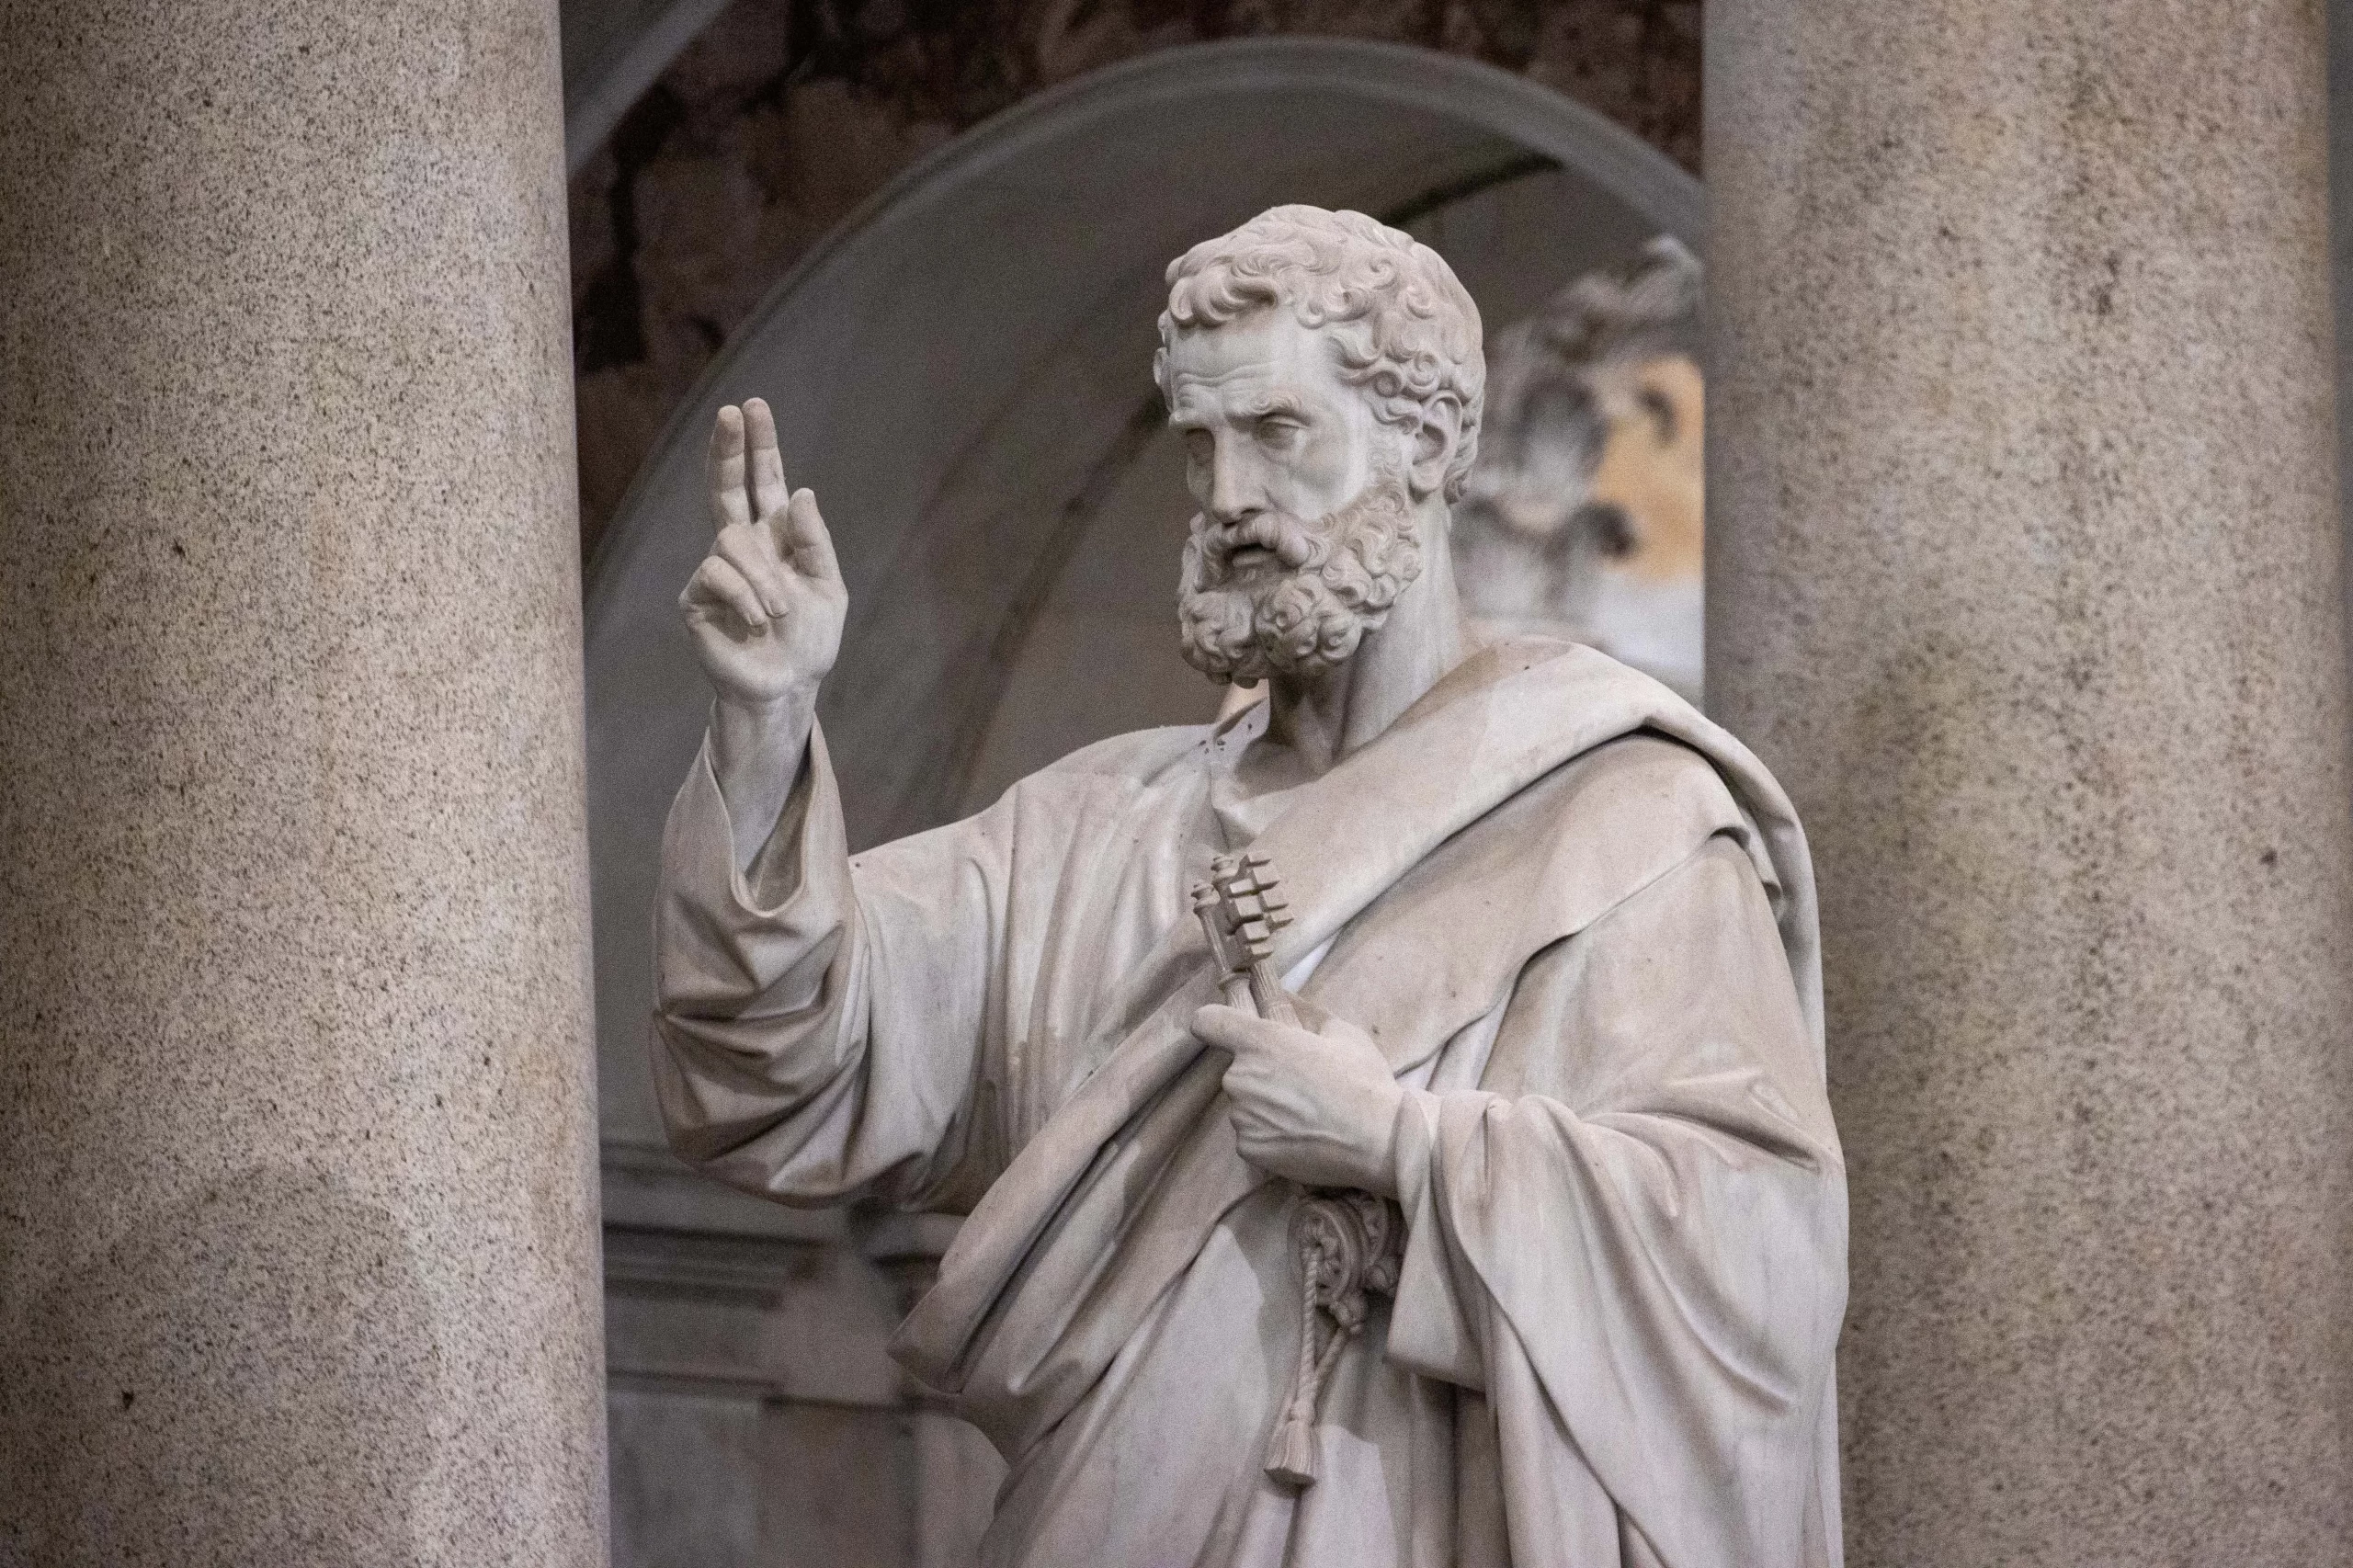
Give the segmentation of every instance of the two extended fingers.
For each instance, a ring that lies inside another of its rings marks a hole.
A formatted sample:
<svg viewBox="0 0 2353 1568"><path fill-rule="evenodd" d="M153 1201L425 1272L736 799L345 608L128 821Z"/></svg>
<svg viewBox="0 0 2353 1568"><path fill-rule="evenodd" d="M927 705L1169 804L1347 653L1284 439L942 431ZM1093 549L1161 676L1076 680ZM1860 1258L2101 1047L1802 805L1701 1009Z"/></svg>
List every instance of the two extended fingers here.
<svg viewBox="0 0 2353 1568"><path fill-rule="evenodd" d="M752 629L759 629L786 608L787 575L767 531L753 525L784 500L783 471L772 413L763 400L754 398L742 406L723 405L714 423L706 472L713 522L719 531L713 551L699 567L683 597L689 605L723 605Z"/></svg>
<svg viewBox="0 0 2353 1568"><path fill-rule="evenodd" d="M792 492L788 488L773 412L762 398L750 398L742 405L722 407L715 423L707 467L714 522L722 535L734 526L766 523L775 556L803 574L827 582L839 581L838 564L812 491ZM766 594L767 585L748 570L745 574Z"/></svg>
<svg viewBox="0 0 2353 1568"><path fill-rule="evenodd" d="M716 529L768 518L787 503L789 495L773 412L764 400L754 397L740 405L722 405L715 421L705 470Z"/></svg>
<svg viewBox="0 0 2353 1568"><path fill-rule="evenodd" d="M772 520L790 500L773 412L764 400L755 397L741 405L723 405L715 420L706 469L715 528L722 532L733 526Z"/></svg>
<svg viewBox="0 0 2353 1568"><path fill-rule="evenodd" d="M788 490L773 413L763 399L722 407L714 423L706 473L717 540L681 596L688 609L723 607L756 631L789 612L794 574L837 587L840 571L812 492Z"/></svg>

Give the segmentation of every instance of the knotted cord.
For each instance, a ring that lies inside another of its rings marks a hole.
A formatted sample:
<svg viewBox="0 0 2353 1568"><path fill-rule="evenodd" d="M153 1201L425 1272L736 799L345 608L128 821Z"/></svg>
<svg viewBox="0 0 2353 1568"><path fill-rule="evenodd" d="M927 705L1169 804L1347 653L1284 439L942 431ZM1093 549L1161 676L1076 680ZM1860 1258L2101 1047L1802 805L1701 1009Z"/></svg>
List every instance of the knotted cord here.
<svg viewBox="0 0 2353 1568"><path fill-rule="evenodd" d="M1347 1343L1360 1333L1369 1315L1370 1293L1392 1294L1399 1279L1402 1214L1388 1201L1357 1190L1307 1193L1294 1213L1290 1231L1302 1275L1302 1326L1298 1363L1291 1386L1269 1441L1264 1468L1271 1478L1298 1488L1313 1484L1317 1475L1313 1426L1321 1394Z"/></svg>

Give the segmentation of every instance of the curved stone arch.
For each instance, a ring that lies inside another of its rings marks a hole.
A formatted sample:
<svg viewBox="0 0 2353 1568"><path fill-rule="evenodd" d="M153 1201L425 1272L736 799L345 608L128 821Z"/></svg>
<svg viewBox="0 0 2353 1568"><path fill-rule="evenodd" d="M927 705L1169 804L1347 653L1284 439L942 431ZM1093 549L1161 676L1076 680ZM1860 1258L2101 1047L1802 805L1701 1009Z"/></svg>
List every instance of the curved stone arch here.
<svg viewBox="0 0 2353 1568"><path fill-rule="evenodd" d="M790 476L823 498L853 597L843 654L822 705L855 841L872 842L942 820L965 801L984 752L1007 766L990 723L1040 607L1066 584L1070 551L1149 505L1180 528L1188 507L1164 483L1166 454L1148 372L1165 262L1187 245L1283 199L1356 208L1415 228L1449 255L1495 324L1533 307L1552 287L1663 231L1699 246L1704 218L1699 182L1634 136L1554 92L1482 64L1412 48L1343 40L1279 39L1191 46L1142 57L1045 92L935 152L879 193L778 285L680 407L625 499L589 571L585 657L597 971L608 1133L636 1139L654 1132L642 1062L650 994L646 924L663 812L699 742L707 698L674 608L676 592L708 544L699 455L716 407L757 393L777 406Z"/></svg>

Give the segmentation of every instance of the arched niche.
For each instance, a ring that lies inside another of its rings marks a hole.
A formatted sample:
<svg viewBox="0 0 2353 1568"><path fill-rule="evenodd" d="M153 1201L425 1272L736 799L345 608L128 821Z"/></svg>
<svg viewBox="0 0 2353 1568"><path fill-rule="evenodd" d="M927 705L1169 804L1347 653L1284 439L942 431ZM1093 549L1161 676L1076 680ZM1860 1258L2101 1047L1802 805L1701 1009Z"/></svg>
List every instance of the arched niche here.
<svg viewBox="0 0 2353 1568"><path fill-rule="evenodd" d="M1176 551L1189 513L1149 373L1165 264L1185 248L1283 200L1358 209L1408 226L1449 257L1494 328L1529 312L1578 272L1621 262L1659 232L1699 246L1704 207L1696 180L1631 134L1554 92L1478 63L1405 47L1286 38L1197 46L1149 55L1043 93L938 151L881 193L777 287L678 412L624 502L589 573L585 657L598 1006L608 1138L658 1140L644 1061L650 988L649 915L663 819L702 730L708 697L678 620L675 597L709 544L701 453L717 407L757 393L777 408L790 481L815 488L835 535L853 604L842 655L821 704L855 843L871 843L947 819L1017 775L1110 730L1208 718L1220 693L1180 664L1172 630Z"/></svg>

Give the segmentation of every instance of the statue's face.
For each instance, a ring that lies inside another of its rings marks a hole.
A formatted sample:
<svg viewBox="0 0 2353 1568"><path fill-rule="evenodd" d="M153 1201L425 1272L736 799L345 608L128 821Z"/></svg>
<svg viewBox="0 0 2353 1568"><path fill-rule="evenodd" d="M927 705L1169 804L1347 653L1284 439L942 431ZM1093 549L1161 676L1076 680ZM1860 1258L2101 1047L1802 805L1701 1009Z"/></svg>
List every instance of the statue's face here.
<svg viewBox="0 0 2353 1568"><path fill-rule="evenodd" d="M1187 659L1216 679L1314 675L1351 657L1364 632L1377 628L1420 569L1420 542L1404 479L1410 437L1379 420L1367 395L1343 379L1325 335L1300 325L1287 311L1266 310L1220 327L1182 335L1168 352L1171 423L1186 443L1188 486L1199 506L1180 582L1180 623Z"/></svg>
<svg viewBox="0 0 2353 1568"><path fill-rule="evenodd" d="M1366 395L1342 379L1325 333L1301 326L1288 311L1267 309L1217 328L1182 335L1169 349L1170 423L1186 442L1188 488L1207 518L1230 527L1256 511L1273 510L1302 517L1319 517L1355 497L1366 485L1380 457L1398 444L1396 433L1376 421Z"/></svg>

